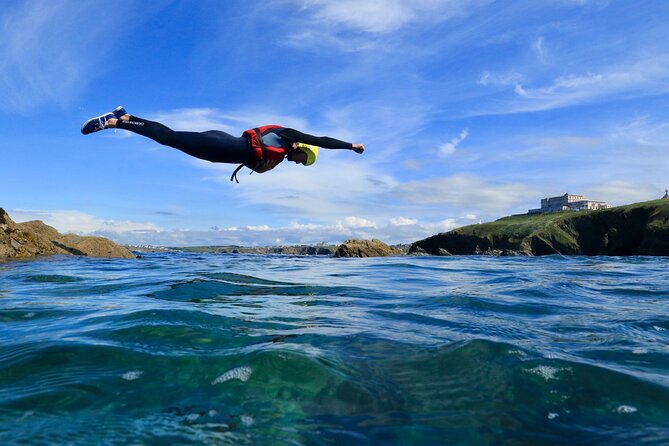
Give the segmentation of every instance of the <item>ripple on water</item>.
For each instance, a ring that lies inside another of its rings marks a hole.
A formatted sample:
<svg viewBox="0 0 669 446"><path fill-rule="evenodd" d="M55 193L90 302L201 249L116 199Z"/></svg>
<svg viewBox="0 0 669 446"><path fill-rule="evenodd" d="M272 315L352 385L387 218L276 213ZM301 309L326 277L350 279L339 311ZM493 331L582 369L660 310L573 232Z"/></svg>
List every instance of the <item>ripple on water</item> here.
<svg viewBox="0 0 669 446"><path fill-rule="evenodd" d="M46 283L58 284L59 283L67 283L80 282L84 280L83 278L71 276L63 275L50 275L40 274L38 275L33 275L26 277L26 280L31 282Z"/></svg>
<svg viewBox="0 0 669 446"><path fill-rule="evenodd" d="M231 298L242 296L308 296L331 295L348 292L351 288L297 285L278 282L259 281L261 283L252 283L246 277L243 281L211 280L195 279L170 285L169 288L152 293L150 296L158 299L195 302L206 302L227 301Z"/></svg>

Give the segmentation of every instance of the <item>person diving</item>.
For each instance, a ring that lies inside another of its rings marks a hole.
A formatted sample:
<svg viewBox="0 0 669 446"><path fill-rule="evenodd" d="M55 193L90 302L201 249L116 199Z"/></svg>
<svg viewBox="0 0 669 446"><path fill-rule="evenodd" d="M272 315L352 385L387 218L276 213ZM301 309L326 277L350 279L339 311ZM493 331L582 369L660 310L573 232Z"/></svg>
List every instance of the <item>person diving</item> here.
<svg viewBox="0 0 669 446"><path fill-rule="evenodd" d="M161 144L175 148L191 156L212 162L238 164L230 179L238 182L236 174L244 165L256 173L263 173L273 169L285 159L306 166L313 165L318 156L318 148L352 150L362 155L365 149L364 144L354 144L325 136L314 136L297 130L276 125L266 125L244 131L240 138L219 130L212 130L201 132L175 131L160 123L152 121L129 114L120 106L112 111L84 121L80 132L85 135L111 128L123 129L149 138Z"/></svg>

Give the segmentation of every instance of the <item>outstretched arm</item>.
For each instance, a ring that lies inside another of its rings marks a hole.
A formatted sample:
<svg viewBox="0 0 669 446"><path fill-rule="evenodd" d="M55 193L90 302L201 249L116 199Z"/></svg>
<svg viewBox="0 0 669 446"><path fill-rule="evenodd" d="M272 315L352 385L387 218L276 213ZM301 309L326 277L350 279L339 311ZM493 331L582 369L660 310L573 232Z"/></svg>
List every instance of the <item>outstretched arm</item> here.
<svg viewBox="0 0 669 446"><path fill-rule="evenodd" d="M364 145L360 144L353 144L330 137L320 137L308 134L290 128L286 128L277 134L281 137L292 142L299 142L309 144L328 149L342 149L353 150L359 153L363 153L364 149Z"/></svg>

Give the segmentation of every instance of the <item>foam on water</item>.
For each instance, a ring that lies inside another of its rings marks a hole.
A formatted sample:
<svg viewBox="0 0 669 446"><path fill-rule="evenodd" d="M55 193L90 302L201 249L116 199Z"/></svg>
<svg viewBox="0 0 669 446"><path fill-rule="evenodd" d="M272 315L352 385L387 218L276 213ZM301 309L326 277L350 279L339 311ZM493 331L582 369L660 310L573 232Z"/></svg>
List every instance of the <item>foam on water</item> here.
<svg viewBox="0 0 669 446"><path fill-rule="evenodd" d="M142 371L129 371L120 376L125 380L130 381L136 380L140 378L144 372Z"/></svg>
<svg viewBox="0 0 669 446"><path fill-rule="evenodd" d="M570 371L570 368L559 368L543 365L541 365L524 371L535 374L540 376L546 380L546 381L551 380L555 380L559 379L558 374L562 372Z"/></svg>
<svg viewBox="0 0 669 446"><path fill-rule="evenodd" d="M622 405L617 407L616 411L620 414L625 414L634 413L638 411L637 407L626 405Z"/></svg>
<svg viewBox="0 0 669 446"><path fill-rule="evenodd" d="M239 367L228 371L224 373L215 379L212 383L214 385L222 383L231 380L235 379L240 381L245 382L249 379L252 373L252 369L249 367Z"/></svg>

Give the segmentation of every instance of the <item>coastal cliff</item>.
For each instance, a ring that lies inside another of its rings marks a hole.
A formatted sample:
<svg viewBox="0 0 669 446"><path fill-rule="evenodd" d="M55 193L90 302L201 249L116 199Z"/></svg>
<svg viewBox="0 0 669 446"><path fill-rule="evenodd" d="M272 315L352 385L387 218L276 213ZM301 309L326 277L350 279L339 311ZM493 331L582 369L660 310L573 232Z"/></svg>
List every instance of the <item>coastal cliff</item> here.
<svg viewBox="0 0 669 446"><path fill-rule="evenodd" d="M510 216L488 223L467 226L443 233L412 243L409 254L458 255L486 254L491 255L548 255L553 254L576 255L608 255L615 256L648 255L664 256L669 255L669 200L662 199L603 210L584 212L565 212Z"/></svg>
<svg viewBox="0 0 669 446"><path fill-rule="evenodd" d="M15 223L4 210L0 207L0 260L16 258L26 258L35 256L59 254L101 257L126 258L131 258L135 257L129 250L103 237L81 236L70 234L61 234L54 228L39 221L33 221L22 223Z"/></svg>

